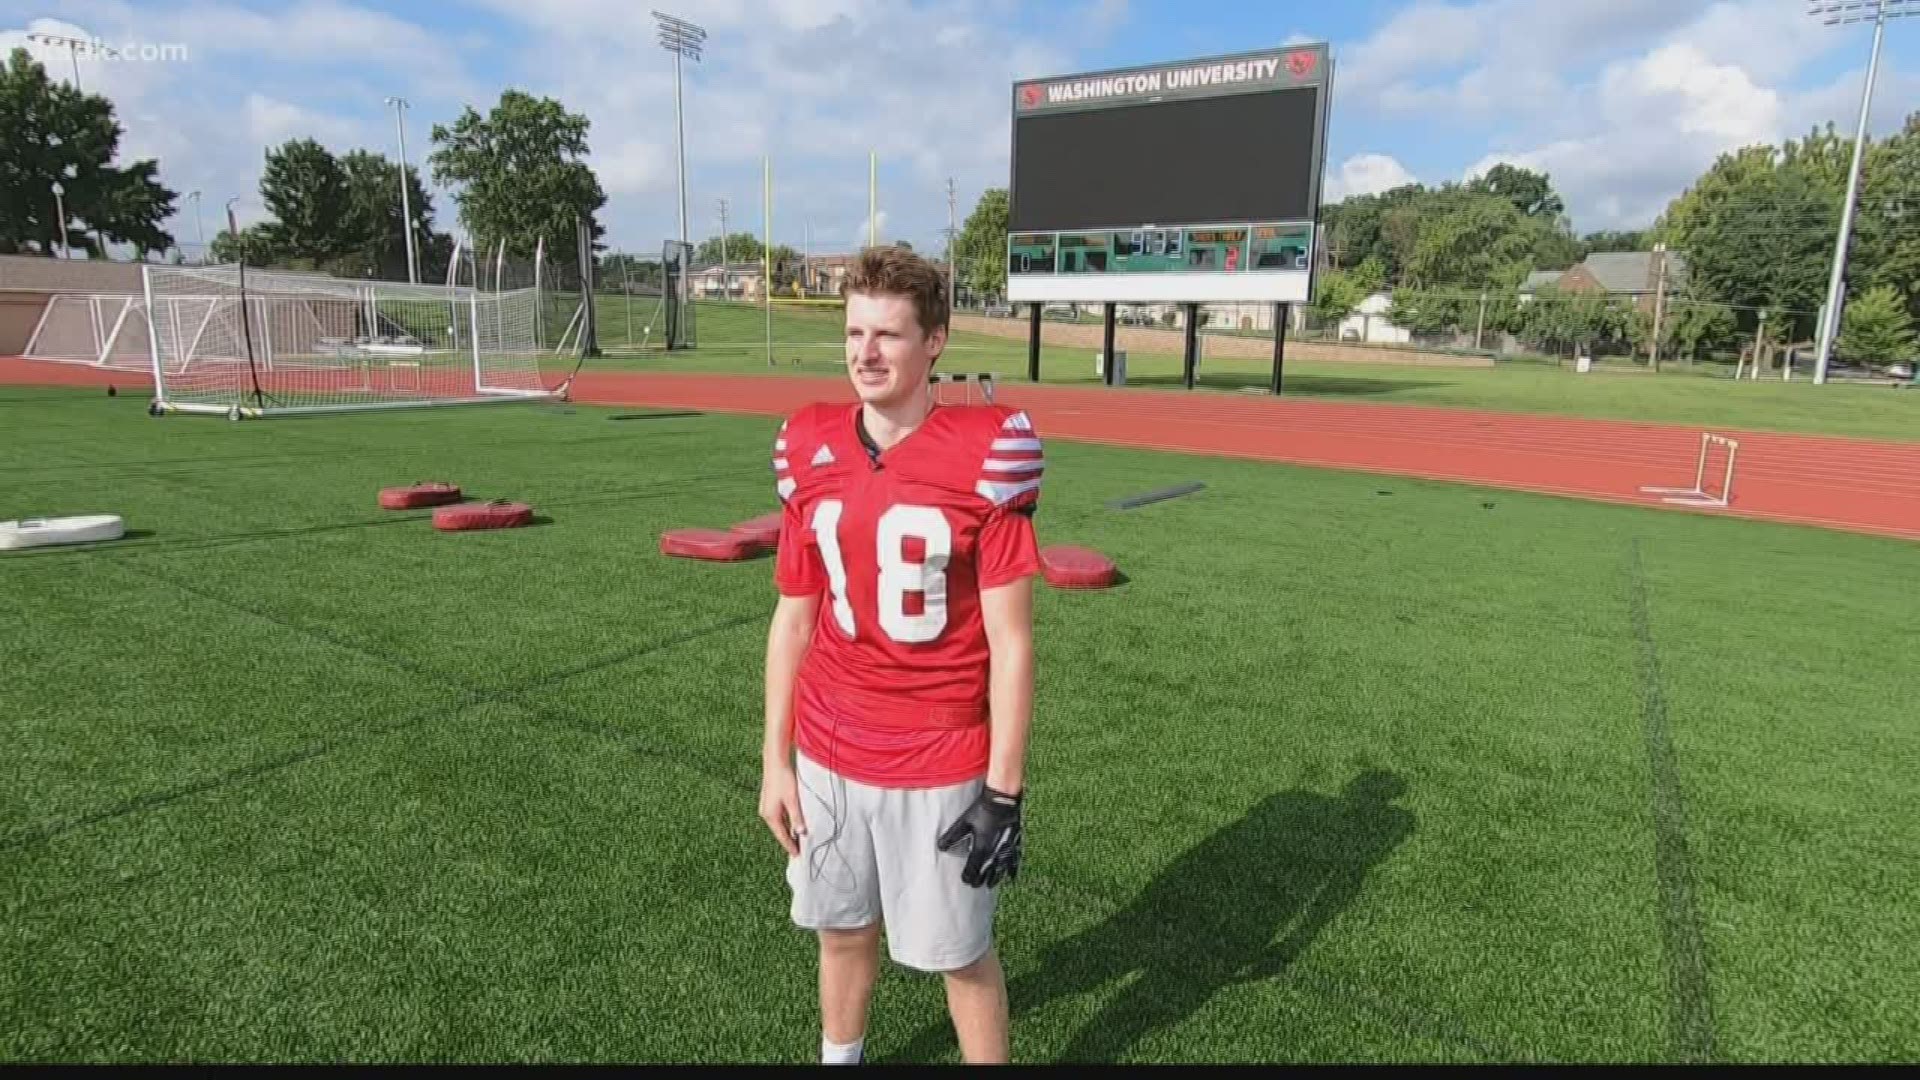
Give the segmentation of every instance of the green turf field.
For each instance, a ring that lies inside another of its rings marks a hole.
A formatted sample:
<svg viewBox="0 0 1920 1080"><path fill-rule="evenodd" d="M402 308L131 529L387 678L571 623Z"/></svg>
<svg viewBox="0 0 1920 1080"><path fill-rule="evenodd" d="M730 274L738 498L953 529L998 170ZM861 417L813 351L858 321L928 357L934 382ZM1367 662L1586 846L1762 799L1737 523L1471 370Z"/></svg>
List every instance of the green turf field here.
<svg viewBox="0 0 1920 1080"><path fill-rule="evenodd" d="M1041 592L1027 866L1002 907L1017 1060L1284 1061L1893 1061L1920 1056L1920 913L1912 903L1920 730L1913 724L1920 548L1903 542L1422 482L1054 443L1041 538L1107 549L1130 579L1109 593ZM810 1061L818 1051L811 941L787 923L781 854L755 815L762 653L771 561L706 565L657 555L660 528L727 523L770 510L769 420L531 405L247 423L142 415L143 402L84 390L0 390L0 515L120 512L133 535L98 549L0 554L0 696L9 780L0 790L0 1057L7 1060ZM376 488L430 477L534 504L542 520L519 532L439 534L420 512L376 510ZM952 1060L938 981L888 968L876 996L869 1059ZM1105 500L1192 479L1202 493L1124 513Z"/></svg>
<svg viewBox="0 0 1920 1080"><path fill-rule="evenodd" d="M1295 359L1286 362L1285 392L1305 398L1383 402L1647 421L1659 423L1920 441L1920 391L1879 385L1811 384L1803 371L1798 382L1733 381L1719 365L1673 365L1657 377L1641 371L1576 374L1572 368L1532 362L1504 362L1493 369L1313 362ZM700 348L687 352L613 355L589 363L615 368L756 373L768 371L764 309L746 304L700 303L696 311ZM775 365L781 370L836 374L842 357L840 314L836 311L782 308L774 312ZM956 334L943 366L950 370L989 371L1015 383L1027 379L1026 343L965 332ZM1197 376L1200 386L1217 392L1269 386L1271 361L1204 357ZM1049 382L1098 385L1092 350L1048 346L1043 350L1042 377ZM1171 389L1183 385L1178 355L1133 353L1128 358L1130 384ZM627 344L624 301L604 297L598 310L602 343L616 354ZM633 341L643 337L644 317L637 314Z"/></svg>

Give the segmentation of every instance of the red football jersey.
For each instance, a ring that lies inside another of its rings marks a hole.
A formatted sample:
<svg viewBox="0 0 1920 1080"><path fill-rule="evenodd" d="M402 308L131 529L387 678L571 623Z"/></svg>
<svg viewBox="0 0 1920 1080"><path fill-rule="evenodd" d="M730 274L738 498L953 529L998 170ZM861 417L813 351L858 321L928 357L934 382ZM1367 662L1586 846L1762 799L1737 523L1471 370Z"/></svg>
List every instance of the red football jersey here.
<svg viewBox="0 0 1920 1080"><path fill-rule="evenodd" d="M820 616L797 682L794 731L798 749L845 776L877 786L926 787L962 782L984 774L988 760L989 653L979 593L1038 572L1039 562L1031 515L1037 506L1044 463L1041 442L1025 413L1003 406L938 406L901 442L875 455L860 435L858 404L817 404L798 411L782 427L773 447L776 484L784 509L774 578L782 594L821 596Z"/></svg>

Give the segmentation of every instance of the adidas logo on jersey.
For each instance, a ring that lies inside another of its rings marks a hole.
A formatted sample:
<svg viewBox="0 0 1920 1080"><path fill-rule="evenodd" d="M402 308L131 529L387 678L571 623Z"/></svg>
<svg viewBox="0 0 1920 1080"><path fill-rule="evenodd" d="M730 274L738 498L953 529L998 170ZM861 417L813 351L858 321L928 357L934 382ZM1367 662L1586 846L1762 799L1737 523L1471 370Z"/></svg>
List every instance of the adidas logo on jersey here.
<svg viewBox="0 0 1920 1080"><path fill-rule="evenodd" d="M836 459L827 445L821 445L811 460L811 466L816 467L834 463Z"/></svg>

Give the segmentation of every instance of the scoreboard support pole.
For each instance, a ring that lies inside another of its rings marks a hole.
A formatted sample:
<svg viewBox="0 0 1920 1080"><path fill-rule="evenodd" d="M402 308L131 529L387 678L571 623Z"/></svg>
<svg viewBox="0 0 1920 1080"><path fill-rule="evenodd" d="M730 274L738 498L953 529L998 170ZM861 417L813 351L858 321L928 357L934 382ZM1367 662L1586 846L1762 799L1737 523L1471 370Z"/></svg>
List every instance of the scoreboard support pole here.
<svg viewBox="0 0 1920 1080"><path fill-rule="evenodd" d="M1103 380L1105 385L1111 386L1115 384L1117 366L1115 359L1116 303L1106 301L1103 305Z"/></svg>
<svg viewBox="0 0 1920 1080"><path fill-rule="evenodd" d="M1271 380L1271 392L1277 396L1282 392L1287 322L1289 321L1291 304L1280 302L1274 305L1274 333L1273 364Z"/></svg>
<svg viewBox="0 0 1920 1080"><path fill-rule="evenodd" d="M1198 303L1188 303L1183 305L1184 319L1183 372L1185 387L1191 391L1195 386L1198 357Z"/></svg>
<svg viewBox="0 0 1920 1080"><path fill-rule="evenodd" d="M1032 302L1028 304L1029 322L1028 345L1028 379L1037 384L1040 380L1040 361L1042 330L1042 316L1043 304L1039 302Z"/></svg>

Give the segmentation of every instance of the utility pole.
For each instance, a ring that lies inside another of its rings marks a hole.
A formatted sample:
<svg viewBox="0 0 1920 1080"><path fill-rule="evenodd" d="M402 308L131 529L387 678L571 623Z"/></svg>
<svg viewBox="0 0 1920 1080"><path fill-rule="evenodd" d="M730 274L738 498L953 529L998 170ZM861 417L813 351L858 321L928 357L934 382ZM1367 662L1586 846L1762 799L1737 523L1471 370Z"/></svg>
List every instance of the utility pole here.
<svg viewBox="0 0 1920 1080"><path fill-rule="evenodd" d="M1660 347L1664 310L1664 299L1667 263L1665 242L1656 245L1654 252L1656 264L1656 293L1650 349L1650 365L1653 372L1658 373L1660 369Z"/></svg>
<svg viewBox="0 0 1920 1080"><path fill-rule="evenodd" d="M658 43L674 55L676 123L680 194L679 207L680 241L688 244L687 203L687 183L682 92L682 57L699 61L706 32L703 28L674 16L653 10L658 26Z"/></svg>
<svg viewBox="0 0 1920 1080"><path fill-rule="evenodd" d="M1482 343L1488 296L1487 291L1483 289L1480 295L1479 311L1475 339L1475 350L1482 349Z"/></svg>
<svg viewBox="0 0 1920 1080"><path fill-rule="evenodd" d="M949 219L947 230L946 260L948 264L948 295L950 310L957 302L957 295L955 291L955 270L954 245L957 234L955 225L956 215L956 196L954 179L949 177L947 183L947 196Z"/></svg>
<svg viewBox="0 0 1920 1080"><path fill-rule="evenodd" d="M1826 382L1832 346L1844 307L1844 284L1847 259L1872 99L1886 21L1893 17L1920 15L1920 4L1912 0L1812 0L1810 14L1826 16L1823 23L1830 26L1871 20L1874 24L1873 40L1862 97L1845 200L1837 236L1826 301L1826 317L1820 326L1813 382L1820 385Z"/></svg>
<svg viewBox="0 0 1920 1080"><path fill-rule="evenodd" d="M385 103L395 108L400 160L400 186L408 277L409 284L418 284L413 221L411 215L403 114L409 103L402 97L390 96L385 99Z"/></svg>

